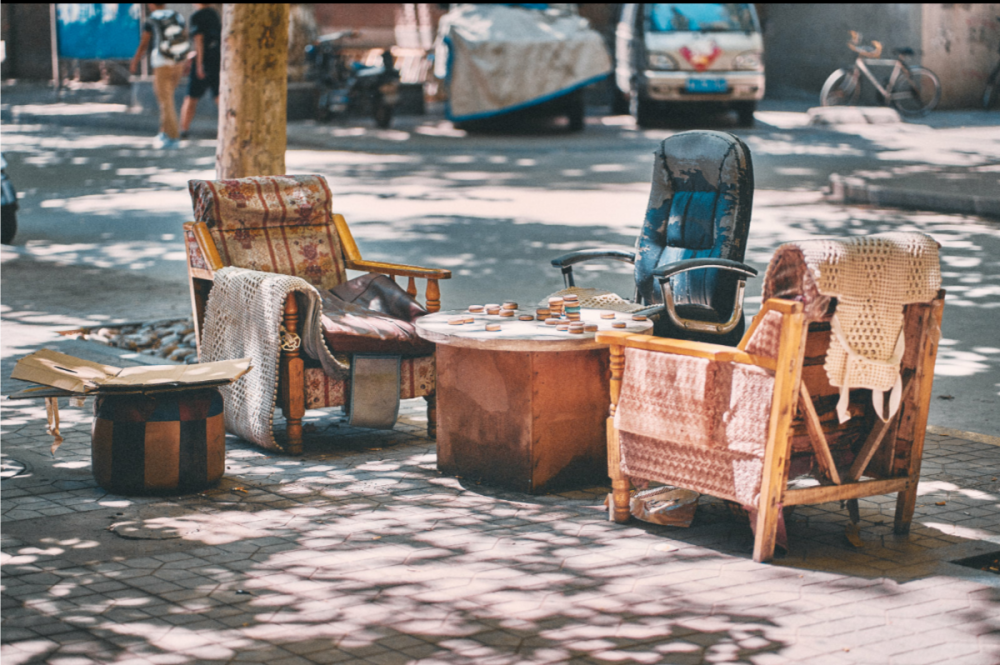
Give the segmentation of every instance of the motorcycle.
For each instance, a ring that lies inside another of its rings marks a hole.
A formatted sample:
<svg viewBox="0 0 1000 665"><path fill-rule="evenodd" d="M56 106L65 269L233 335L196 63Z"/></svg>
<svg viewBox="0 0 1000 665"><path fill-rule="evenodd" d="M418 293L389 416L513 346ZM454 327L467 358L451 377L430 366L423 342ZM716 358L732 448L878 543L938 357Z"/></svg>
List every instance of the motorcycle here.
<svg viewBox="0 0 1000 665"><path fill-rule="evenodd" d="M2 196L0 200L0 222L0 244L10 244L15 236L17 228L17 219L16 214L19 208L16 192L6 172L7 164L6 159L0 154L2 180L0 180L0 192Z"/></svg>
<svg viewBox="0 0 1000 665"><path fill-rule="evenodd" d="M343 52L343 40L358 33L348 30L321 36L316 42L306 47L306 57L309 64L309 76L319 84L320 90L316 112L316 120L324 123L333 117L356 113L372 115L377 126L384 129L389 127L399 98L400 75L394 66L391 53L387 50L382 54L382 65L368 66L349 60Z"/></svg>

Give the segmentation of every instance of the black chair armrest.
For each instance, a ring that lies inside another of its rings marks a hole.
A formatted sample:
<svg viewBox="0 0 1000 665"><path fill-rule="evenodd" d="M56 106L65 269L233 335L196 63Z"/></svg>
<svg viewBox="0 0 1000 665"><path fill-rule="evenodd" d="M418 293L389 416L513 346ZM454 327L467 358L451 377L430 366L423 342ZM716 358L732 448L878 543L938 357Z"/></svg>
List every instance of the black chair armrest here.
<svg viewBox="0 0 1000 665"><path fill-rule="evenodd" d="M567 288L575 286L572 270L574 264L588 261L606 259L634 264L636 255L634 251L611 248L580 250L568 253L551 261L552 265L561 269L564 279L564 283Z"/></svg>
<svg viewBox="0 0 1000 665"><path fill-rule="evenodd" d="M609 248L605 249L599 249L579 250L571 252L552 260L551 264L556 267L565 268L581 262L602 259L607 259L634 264L635 258L635 252L630 250L624 250Z"/></svg>
<svg viewBox="0 0 1000 665"><path fill-rule="evenodd" d="M703 259L686 259L656 268L652 274L661 281L673 275L693 270L711 268L719 269L743 274L748 277L753 277L759 274L757 270L745 264L733 260L714 258L705 258Z"/></svg>

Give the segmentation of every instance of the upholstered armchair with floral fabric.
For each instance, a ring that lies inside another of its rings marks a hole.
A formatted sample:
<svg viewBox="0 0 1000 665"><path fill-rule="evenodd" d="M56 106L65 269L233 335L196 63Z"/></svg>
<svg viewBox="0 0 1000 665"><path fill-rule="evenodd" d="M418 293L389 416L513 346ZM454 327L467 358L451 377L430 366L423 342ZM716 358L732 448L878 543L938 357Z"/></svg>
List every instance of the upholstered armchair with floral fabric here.
<svg viewBox="0 0 1000 665"><path fill-rule="evenodd" d="M189 184L196 220L184 225L192 303L200 353L207 301L215 271L228 266L299 277L318 289L323 301L323 334L333 355L361 352L383 352L402 356L400 367L400 399L424 397L428 404L428 434L435 436L435 377L433 347L416 337L411 318L441 309L438 280L451 278L450 271L363 260L344 217L332 211L332 194L324 178L316 175L266 176L217 181L192 180ZM280 365L278 399L287 423L287 452L300 454L304 410L347 405L351 397L349 380L326 373L320 363L284 345ZM303 328L296 297L287 297L283 326L292 337ZM427 280L424 306L416 302L418 279ZM396 277L408 278L405 294L390 281ZM371 274L348 281L347 270L361 271Z"/></svg>

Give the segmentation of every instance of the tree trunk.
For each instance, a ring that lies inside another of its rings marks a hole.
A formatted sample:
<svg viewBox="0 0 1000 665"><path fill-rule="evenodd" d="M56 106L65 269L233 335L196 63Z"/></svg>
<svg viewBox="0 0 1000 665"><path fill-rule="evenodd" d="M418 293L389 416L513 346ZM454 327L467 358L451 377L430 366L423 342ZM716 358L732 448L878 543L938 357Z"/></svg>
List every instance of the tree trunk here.
<svg viewBox="0 0 1000 665"><path fill-rule="evenodd" d="M226 3L223 7L222 64L219 105L219 123L216 159L217 178L224 179L263 175L285 175L287 104L287 73L289 5Z"/></svg>

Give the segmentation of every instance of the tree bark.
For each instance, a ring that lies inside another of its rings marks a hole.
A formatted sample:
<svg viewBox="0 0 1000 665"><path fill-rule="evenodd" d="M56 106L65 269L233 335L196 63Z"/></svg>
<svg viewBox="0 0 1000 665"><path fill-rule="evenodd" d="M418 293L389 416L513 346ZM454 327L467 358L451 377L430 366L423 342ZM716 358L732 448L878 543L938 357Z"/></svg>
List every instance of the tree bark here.
<svg viewBox="0 0 1000 665"><path fill-rule="evenodd" d="M219 118L216 169L219 180L262 175L285 175L285 164L287 109L287 72L289 4L259 4L225 3L223 7L222 63L219 104Z"/></svg>

